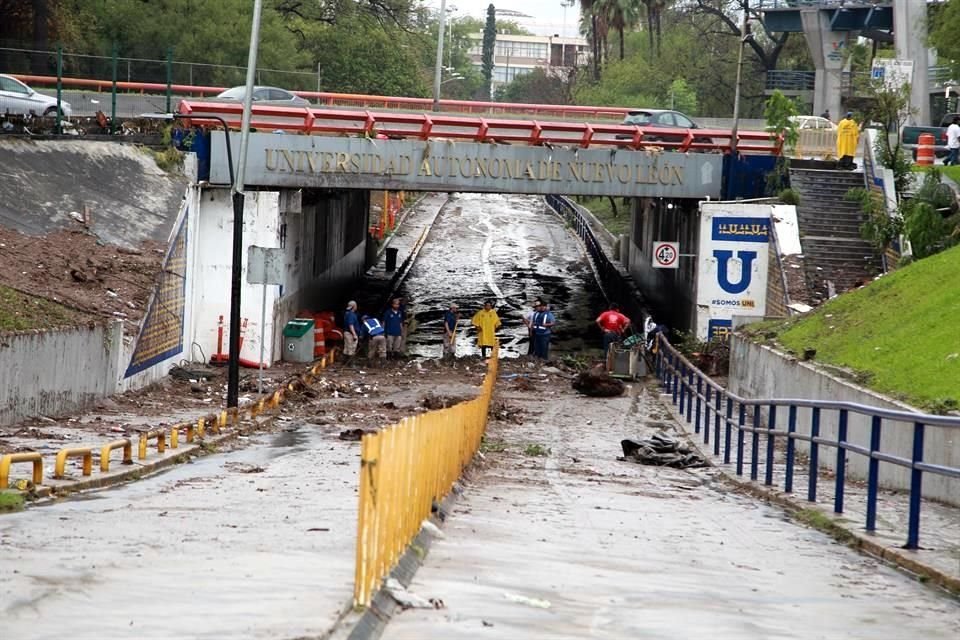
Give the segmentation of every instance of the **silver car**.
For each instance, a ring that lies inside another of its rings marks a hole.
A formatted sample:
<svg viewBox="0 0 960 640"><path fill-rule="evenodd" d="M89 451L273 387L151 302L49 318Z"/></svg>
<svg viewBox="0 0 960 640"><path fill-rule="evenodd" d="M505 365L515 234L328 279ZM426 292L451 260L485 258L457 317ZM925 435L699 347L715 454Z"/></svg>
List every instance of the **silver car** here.
<svg viewBox="0 0 960 640"><path fill-rule="evenodd" d="M255 86L253 92L252 101L256 103L267 104L282 106L309 106L309 101L287 90L275 87L261 86ZM218 100L242 102L246 93L246 86L238 86L227 90L215 96Z"/></svg>
<svg viewBox="0 0 960 640"><path fill-rule="evenodd" d="M55 97L51 97L37 92L25 84L10 75L0 74L0 115L7 113L14 114L31 114L52 117L56 115L57 101ZM61 101L61 116L70 117L72 113L71 105L65 101Z"/></svg>

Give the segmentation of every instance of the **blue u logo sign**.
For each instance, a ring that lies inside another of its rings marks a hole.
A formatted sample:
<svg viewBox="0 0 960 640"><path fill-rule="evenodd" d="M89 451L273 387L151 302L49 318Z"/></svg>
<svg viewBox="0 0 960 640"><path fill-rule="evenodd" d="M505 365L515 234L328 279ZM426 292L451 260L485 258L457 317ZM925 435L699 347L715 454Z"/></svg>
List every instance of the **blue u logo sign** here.
<svg viewBox="0 0 960 640"><path fill-rule="evenodd" d="M728 293L733 294L739 294L746 290L750 285L752 274L752 264L759 254L754 251L737 251L737 258L742 262L740 281L737 283L730 282L728 275L728 262L733 256L733 251L725 250L714 250L713 253L718 262L718 282L721 288Z"/></svg>

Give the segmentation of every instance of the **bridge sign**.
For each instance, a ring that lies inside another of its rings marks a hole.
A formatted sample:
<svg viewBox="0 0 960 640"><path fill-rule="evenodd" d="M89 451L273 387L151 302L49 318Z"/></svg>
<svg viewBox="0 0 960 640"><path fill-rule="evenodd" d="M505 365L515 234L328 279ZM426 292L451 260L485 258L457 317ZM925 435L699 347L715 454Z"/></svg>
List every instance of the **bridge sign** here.
<svg viewBox="0 0 960 640"><path fill-rule="evenodd" d="M656 241L653 246L653 267L657 268L674 269L678 268L679 242Z"/></svg>
<svg viewBox="0 0 960 640"><path fill-rule="evenodd" d="M548 195L552 194L624 197L718 198L722 188L722 154L635 151L623 148L579 148L575 146L533 146L444 140L392 139L253 133L250 137L244 183L253 187L443 191L505 193ZM212 132L211 183L229 184L223 132ZM239 134L231 135L233 149L239 148Z"/></svg>

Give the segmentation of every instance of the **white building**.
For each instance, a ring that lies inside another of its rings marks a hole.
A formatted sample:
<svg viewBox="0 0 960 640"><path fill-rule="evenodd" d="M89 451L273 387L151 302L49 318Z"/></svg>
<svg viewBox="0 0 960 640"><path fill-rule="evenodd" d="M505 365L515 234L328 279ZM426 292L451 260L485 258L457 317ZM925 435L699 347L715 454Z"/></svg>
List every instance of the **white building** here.
<svg viewBox="0 0 960 640"><path fill-rule="evenodd" d="M588 43L584 38L576 37L517 35L498 33L496 39L492 85L493 90L502 85L510 82L517 77L538 68L544 69L547 73L567 71L573 67L586 65L588 55ZM470 34L472 45L468 53L473 65L479 69L482 65L482 53L483 33Z"/></svg>

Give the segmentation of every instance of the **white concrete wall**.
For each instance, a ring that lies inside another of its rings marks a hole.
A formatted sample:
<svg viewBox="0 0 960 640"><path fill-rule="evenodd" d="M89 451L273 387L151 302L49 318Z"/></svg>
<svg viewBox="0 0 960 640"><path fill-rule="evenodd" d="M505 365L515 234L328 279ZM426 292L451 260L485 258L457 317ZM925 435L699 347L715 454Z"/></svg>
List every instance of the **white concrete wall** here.
<svg viewBox="0 0 960 640"><path fill-rule="evenodd" d="M11 424L28 417L45 415L53 416L85 407L102 397L116 392L124 350L122 343L123 328L121 321L113 321L108 325L0 335L0 425Z"/></svg>
<svg viewBox="0 0 960 640"><path fill-rule="evenodd" d="M229 190L208 188L200 191L197 215L197 232L192 243L191 258L195 266L192 279L193 289L186 303L192 310L190 338L185 346L189 353L192 342L199 345L208 360L216 352L219 315L224 317L223 353L228 352L231 280L233 211ZM279 246L279 193L262 191L246 193L244 212L241 305L241 317L248 320L240 355L242 359L258 363L260 351L262 285L247 284L246 277L248 248L252 245L275 248ZM279 286L268 286L265 336L273 336L273 307L279 295ZM265 357L267 363L272 362L273 354L268 341Z"/></svg>
<svg viewBox="0 0 960 640"><path fill-rule="evenodd" d="M894 410L917 412L914 408L819 370L812 364L800 361L767 347L733 336L731 346L729 388L738 395L747 398L796 398L851 402ZM924 460L929 463L960 468L960 429L927 426L925 430ZM913 424L884 420L882 426L881 451L909 459L912 455L913 437ZM960 505L960 481L924 473L922 496ZM894 489L910 489L910 469L880 462L880 485ZM848 441L868 447L872 418L850 412L848 416ZM855 453L848 453L848 477L867 479L867 458ZM833 439L837 438L837 412L824 410L821 414L821 436ZM833 470L836 460L836 450L820 447L820 465ZM809 434L811 415L810 409L798 409L798 432ZM778 411L778 427L786 428L787 412L786 408ZM797 441L798 450L806 452L810 449L807 443Z"/></svg>

